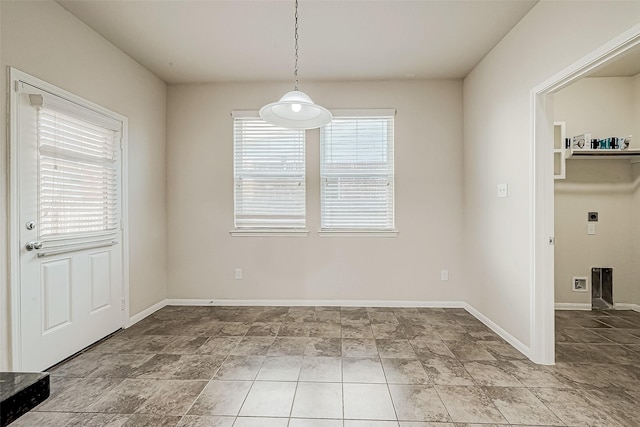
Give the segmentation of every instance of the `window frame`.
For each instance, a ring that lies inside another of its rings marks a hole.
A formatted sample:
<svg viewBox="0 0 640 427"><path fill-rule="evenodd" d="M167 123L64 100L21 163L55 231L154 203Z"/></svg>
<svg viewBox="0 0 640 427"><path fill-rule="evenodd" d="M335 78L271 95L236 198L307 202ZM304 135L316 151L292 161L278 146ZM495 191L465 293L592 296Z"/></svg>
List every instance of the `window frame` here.
<svg viewBox="0 0 640 427"><path fill-rule="evenodd" d="M238 213L237 209L238 205L237 193L238 189L237 154L237 148L238 144L236 132L237 120L261 120L257 111L252 110L248 111L233 111L231 115L233 120L233 205L234 209L233 218L233 229L229 232L231 236L244 237L270 236L287 237L303 237L308 235L307 224L306 181L306 132L303 130L291 129L292 132L300 132L302 135L302 173L301 175L304 189L303 193L303 225L299 227L293 226L276 227L262 226L238 226Z"/></svg>
<svg viewBox="0 0 640 427"><path fill-rule="evenodd" d="M357 110L332 110L334 117L340 119L363 119L380 117L390 119L393 128L390 132L391 136L391 173L387 175L391 177L392 188L391 205L391 219L392 227L388 228L361 228L355 227L333 228L323 227L323 218L325 198L324 182L325 178L324 172L325 136L326 127L321 128L320 139L320 222L321 229L317 232L319 236L354 237L396 237L399 233L396 227L395 206L395 119L396 109L359 109Z"/></svg>

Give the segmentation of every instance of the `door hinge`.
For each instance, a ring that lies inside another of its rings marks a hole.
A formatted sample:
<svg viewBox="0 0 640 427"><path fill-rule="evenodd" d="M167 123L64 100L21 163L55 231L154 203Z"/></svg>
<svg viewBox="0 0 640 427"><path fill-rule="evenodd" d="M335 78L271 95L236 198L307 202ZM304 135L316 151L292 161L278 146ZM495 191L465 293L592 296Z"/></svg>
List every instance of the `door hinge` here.
<svg viewBox="0 0 640 427"><path fill-rule="evenodd" d="M125 300L123 297L121 300L121 310L125 310Z"/></svg>

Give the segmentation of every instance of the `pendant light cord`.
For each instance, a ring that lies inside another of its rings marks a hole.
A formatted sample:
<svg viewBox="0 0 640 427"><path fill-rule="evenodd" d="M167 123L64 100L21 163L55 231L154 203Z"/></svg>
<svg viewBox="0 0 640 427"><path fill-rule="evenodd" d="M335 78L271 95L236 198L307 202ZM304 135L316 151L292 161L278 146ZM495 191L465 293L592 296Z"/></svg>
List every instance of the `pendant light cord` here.
<svg viewBox="0 0 640 427"><path fill-rule="evenodd" d="M299 50L298 41L298 0L295 0L295 66L294 70L295 86L295 90L298 91L298 48Z"/></svg>

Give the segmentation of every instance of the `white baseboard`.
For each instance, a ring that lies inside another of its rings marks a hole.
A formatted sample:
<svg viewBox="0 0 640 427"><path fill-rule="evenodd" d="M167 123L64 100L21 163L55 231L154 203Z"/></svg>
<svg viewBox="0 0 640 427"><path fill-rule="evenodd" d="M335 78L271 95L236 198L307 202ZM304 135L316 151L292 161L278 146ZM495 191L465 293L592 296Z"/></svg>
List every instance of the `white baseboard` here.
<svg viewBox="0 0 640 427"><path fill-rule="evenodd" d="M519 351L524 355L531 360L531 352L530 348L520 341L496 324L491 320L468 303L465 303L465 309L471 314L497 334Z"/></svg>
<svg viewBox="0 0 640 427"><path fill-rule="evenodd" d="M142 311L130 317L125 327L127 328L142 320L152 314L159 310L167 305L167 300L165 299Z"/></svg>
<svg viewBox="0 0 640 427"><path fill-rule="evenodd" d="M579 310L590 311L592 308L591 304L587 303L555 303L555 310ZM613 309L618 310L631 310L635 311L640 312L640 305L636 304L628 303L615 303Z"/></svg>
<svg viewBox="0 0 640 427"><path fill-rule="evenodd" d="M467 304L461 301L406 301L372 300L252 300L230 299L167 299L165 305L204 306L334 306L357 307L414 307L437 308L465 308Z"/></svg>
<svg viewBox="0 0 640 427"><path fill-rule="evenodd" d="M614 309L619 310L632 310L638 312L640 312L640 305L636 304L628 303L615 303L614 305Z"/></svg>
<svg viewBox="0 0 640 427"><path fill-rule="evenodd" d="M592 307L590 303L555 303L555 310L578 310L589 311L593 308Z"/></svg>

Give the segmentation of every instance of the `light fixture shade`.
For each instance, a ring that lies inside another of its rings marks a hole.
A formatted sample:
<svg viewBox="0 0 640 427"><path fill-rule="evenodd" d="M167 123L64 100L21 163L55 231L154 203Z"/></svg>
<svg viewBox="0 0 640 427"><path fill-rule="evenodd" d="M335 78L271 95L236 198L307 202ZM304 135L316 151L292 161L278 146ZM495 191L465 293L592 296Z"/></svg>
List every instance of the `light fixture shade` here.
<svg viewBox="0 0 640 427"><path fill-rule="evenodd" d="M267 122L274 125L286 128L295 129L314 129L328 124L332 119L332 114L325 108L314 103L309 96L298 90L287 92L278 102L271 103L261 108L259 112L260 117Z"/></svg>

